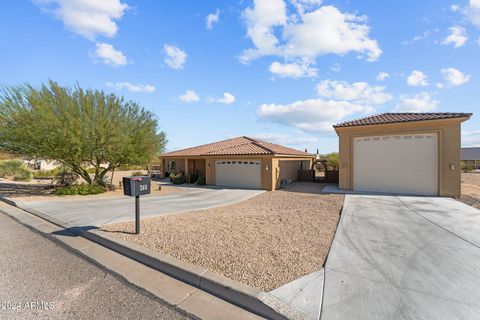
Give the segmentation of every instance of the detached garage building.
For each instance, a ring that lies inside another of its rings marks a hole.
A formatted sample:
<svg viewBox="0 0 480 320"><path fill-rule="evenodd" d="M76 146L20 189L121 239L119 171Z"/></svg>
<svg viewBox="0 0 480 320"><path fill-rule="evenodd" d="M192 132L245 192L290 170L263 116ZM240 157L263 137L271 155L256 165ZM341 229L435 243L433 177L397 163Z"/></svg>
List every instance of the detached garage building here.
<svg viewBox="0 0 480 320"><path fill-rule="evenodd" d="M162 155L163 177L167 173L184 173L187 178L190 173L197 173L205 177L207 184L230 187L273 190L278 188L282 179L293 181L297 180L299 169L310 169L315 155L279 145L247 137L240 137L204 145L166 153Z"/></svg>
<svg viewBox="0 0 480 320"><path fill-rule="evenodd" d="M349 190L436 196L459 196L461 192L460 150L461 146L461 123L469 119L472 114L466 113L384 113L335 125L334 127L339 137L339 155L340 161L339 188Z"/></svg>

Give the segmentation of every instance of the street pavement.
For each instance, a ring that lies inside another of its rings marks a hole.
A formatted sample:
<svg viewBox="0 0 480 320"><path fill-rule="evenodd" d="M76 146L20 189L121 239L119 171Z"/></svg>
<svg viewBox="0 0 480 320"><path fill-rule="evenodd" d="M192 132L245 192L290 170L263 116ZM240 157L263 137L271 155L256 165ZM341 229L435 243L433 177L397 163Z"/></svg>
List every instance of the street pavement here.
<svg viewBox="0 0 480 320"><path fill-rule="evenodd" d="M449 319L480 319L480 211L453 199L418 197L358 195L346 195L345 203L340 222L325 267L325 278L321 316L321 320L340 319L372 320L379 319Z"/></svg>
<svg viewBox="0 0 480 320"><path fill-rule="evenodd" d="M21 225L0 212L0 319L140 319L189 319L188 317L147 293L141 293L124 282L46 238Z"/></svg>

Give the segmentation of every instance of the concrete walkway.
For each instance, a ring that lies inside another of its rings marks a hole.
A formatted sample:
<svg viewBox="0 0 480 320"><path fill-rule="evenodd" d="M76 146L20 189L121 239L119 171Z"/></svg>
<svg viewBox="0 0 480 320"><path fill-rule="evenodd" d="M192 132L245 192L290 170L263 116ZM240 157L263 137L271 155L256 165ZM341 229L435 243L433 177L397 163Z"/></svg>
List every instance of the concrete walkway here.
<svg viewBox="0 0 480 320"><path fill-rule="evenodd" d="M134 220L134 198L125 196L120 198L88 199L68 200L51 200L32 202L16 202L19 207L26 210L34 210L62 222L71 227L96 227L110 223ZM182 192L169 195L159 196L150 195L141 197L141 217L143 218L209 208L236 203L253 197L265 191L262 190L232 189L210 188L193 188L184 188Z"/></svg>
<svg viewBox="0 0 480 320"><path fill-rule="evenodd" d="M325 267L325 281L321 319L480 319L480 211L452 199L436 198L346 195L345 204L340 223Z"/></svg>

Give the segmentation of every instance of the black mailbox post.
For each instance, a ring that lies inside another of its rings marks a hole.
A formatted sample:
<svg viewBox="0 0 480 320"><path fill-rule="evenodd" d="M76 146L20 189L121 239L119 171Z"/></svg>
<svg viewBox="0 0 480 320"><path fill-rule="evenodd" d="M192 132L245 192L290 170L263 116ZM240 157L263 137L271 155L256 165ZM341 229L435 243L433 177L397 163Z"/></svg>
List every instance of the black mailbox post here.
<svg viewBox="0 0 480 320"><path fill-rule="evenodd" d="M151 193L151 178L147 176L136 176L132 177L123 177L123 183L124 195L129 196L135 196L135 229L136 235L140 233L140 195L146 195Z"/></svg>

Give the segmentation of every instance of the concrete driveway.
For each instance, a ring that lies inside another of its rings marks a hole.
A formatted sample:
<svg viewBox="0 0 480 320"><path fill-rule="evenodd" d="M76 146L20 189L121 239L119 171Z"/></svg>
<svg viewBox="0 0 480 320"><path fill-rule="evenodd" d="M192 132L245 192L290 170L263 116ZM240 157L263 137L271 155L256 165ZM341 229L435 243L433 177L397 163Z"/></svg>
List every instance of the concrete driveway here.
<svg viewBox="0 0 480 320"><path fill-rule="evenodd" d="M70 227L82 227L89 226L96 227L110 223L134 220L134 212L135 208L134 197L126 197L117 198L61 200L30 202L18 202L17 205L25 210L35 211L52 218L63 223ZM140 205L142 218L196 210L231 204L245 200L264 192L263 190L232 189L226 189L210 187L186 187L180 192L169 195L157 196L150 195L141 197Z"/></svg>
<svg viewBox="0 0 480 320"><path fill-rule="evenodd" d="M325 268L325 281L321 319L480 319L480 211L452 199L390 196L347 195L341 219Z"/></svg>

